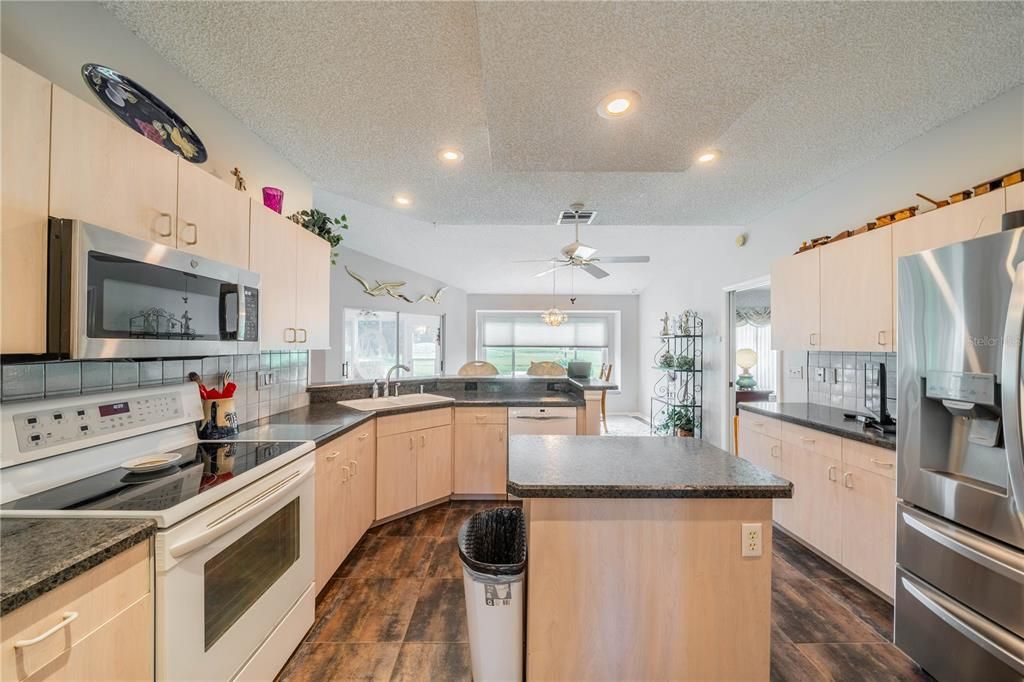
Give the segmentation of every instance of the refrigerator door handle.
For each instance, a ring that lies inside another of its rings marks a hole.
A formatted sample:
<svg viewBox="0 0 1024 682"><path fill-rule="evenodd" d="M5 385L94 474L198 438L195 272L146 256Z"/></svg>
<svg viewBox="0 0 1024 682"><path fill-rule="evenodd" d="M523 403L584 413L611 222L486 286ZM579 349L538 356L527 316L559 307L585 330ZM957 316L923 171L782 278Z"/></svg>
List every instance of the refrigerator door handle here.
<svg viewBox="0 0 1024 682"><path fill-rule="evenodd" d="M913 580L905 574L898 577L908 594L918 601L934 615L971 642L1013 670L1024 675L1024 654L1009 633L984 621L952 600L934 591L925 584Z"/></svg>
<svg viewBox="0 0 1024 682"><path fill-rule="evenodd" d="M1024 441L1022 437L1021 412L1021 393L1024 386L1021 373L1022 355L1024 352L1024 261L1017 265L1010 295L1003 341L1001 376L1002 419L1005 449L1007 454L1010 489L1014 500L1018 517L1024 524Z"/></svg>

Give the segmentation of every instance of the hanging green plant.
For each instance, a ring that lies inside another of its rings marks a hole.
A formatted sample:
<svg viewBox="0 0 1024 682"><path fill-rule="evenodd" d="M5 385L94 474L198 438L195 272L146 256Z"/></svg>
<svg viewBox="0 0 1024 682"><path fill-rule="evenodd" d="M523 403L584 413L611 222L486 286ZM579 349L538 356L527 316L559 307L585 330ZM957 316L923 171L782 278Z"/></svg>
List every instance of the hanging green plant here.
<svg viewBox="0 0 1024 682"><path fill-rule="evenodd" d="M343 236L334 230L336 228L348 230L347 217L344 213L339 217L331 217L317 209L301 210L289 216L290 220L329 242L332 248L331 257L332 266L336 264L337 254L333 249L343 241Z"/></svg>

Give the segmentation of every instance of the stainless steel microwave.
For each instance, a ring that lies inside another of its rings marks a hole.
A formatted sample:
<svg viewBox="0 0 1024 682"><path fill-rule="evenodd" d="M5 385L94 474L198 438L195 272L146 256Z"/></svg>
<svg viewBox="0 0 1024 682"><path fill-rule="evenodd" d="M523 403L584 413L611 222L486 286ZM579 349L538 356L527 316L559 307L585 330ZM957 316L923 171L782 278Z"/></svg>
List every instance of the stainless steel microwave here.
<svg viewBox="0 0 1024 682"><path fill-rule="evenodd" d="M50 356L73 359L120 358L151 358L251 353L258 352L259 304L259 274L80 221L50 217L48 229L47 351Z"/></svg>

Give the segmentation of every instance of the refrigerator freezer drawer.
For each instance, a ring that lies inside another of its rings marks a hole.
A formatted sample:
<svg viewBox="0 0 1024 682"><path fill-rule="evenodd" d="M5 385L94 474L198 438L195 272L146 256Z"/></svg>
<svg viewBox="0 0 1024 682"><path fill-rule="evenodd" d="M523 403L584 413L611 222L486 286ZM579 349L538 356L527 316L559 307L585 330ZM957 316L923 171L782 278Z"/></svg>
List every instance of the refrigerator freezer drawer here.
<svg viewBox="0 0 1024 682"><path fill-rule="evenodd" d="M897 510L897 565L1002 627L1024 639L1024 553L927 513L900 503Z"/></svg>
<svg viewBox="0 0 1024 682"><path fill-rule="evenodd" d="M941 682L975 680L989 682L1020 682L1024 677L1024 641L914 577L898 567L895 601L895 644L928 672Z"/></svg>

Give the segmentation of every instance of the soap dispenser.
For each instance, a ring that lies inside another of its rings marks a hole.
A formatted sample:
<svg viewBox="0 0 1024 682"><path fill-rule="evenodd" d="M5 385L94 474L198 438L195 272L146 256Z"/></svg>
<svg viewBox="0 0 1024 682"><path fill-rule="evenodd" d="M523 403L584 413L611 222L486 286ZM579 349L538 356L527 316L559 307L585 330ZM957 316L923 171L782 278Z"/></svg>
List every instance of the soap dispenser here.
<svg viewBox="0 0 1024 682"><path fill-rule="evenodd" d="M372 398L377 399L379 396L379 388L378 383L375 378L372 387Z"/></svg>

